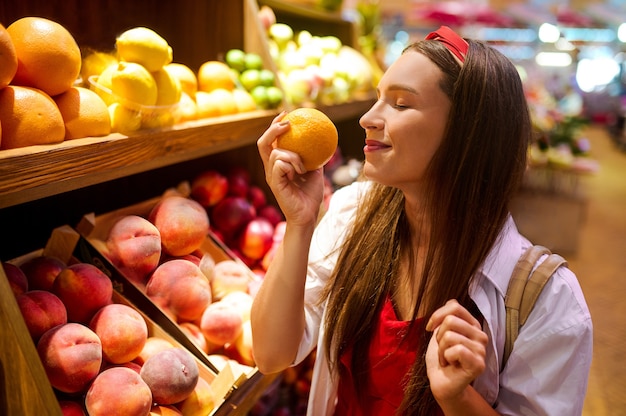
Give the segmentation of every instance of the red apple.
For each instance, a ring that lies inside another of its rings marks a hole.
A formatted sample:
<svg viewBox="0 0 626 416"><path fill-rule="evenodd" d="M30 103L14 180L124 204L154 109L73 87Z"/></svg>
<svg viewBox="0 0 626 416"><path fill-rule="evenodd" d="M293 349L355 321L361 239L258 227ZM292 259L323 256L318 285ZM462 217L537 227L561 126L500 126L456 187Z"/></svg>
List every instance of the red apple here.
<svg viewBox="0 0 626 416"><path fill-rule="evenodd" d="M252 259L257 260L261 259L267 252L270 248L273 242L274 227L270 221L263 217L257 217L246 224L245 228L244 228L239 240L239 248L244 255Z"/></svg>
<svg viewBox="0 0 626 416"><path fill-rule="evenodd" d="M279 209L272 205L267 205L263 207L258 211L258 216L263 217L267 219L271 222L274 227L280 222L284 220L284 217L282 213Z"/></svg>
<svg viewBox="0 0 626 416"><path fill-rule="evenodd" d="M258 211L267 204L267 199L264 191L260 187L255 185L251 185L248 190L247 198Z"/></svg>
<svg viewBox="0 0 626 416"><path fill-rule="evenodd" d="M228 194L232 196L245 197L247 196L248 191L250 184L250 173L245 167L235 166L230 169L227 175L228 183Z"/></svg>
<svg viewBox="0 0 626 416"><path fill-rule="evenodd" d="M231 237L239 231L250 221L256 217L256 211L253 205L243 197L230 196L225 198L214 207L211 213L211 223L220 231L224 234L226 238Z"/></svg>
<svg viewBox="0 0 626 416"><path fill-rule="evenodd" d="M2 262L1 265L8 280L12 292L16 297L28 291L28 281L26 276L24 272L17 266L13 264L5 262Z"/></svg>
<svg viewBox="0 0 626 416"><path fill-rule="evenodd" d="M211 207L215 205L225 197L228 191L228 179L223 175L217 171L213 170L209 170L202 173L193 179L191 186L191 197L200 203L203 207Z"/></svg>

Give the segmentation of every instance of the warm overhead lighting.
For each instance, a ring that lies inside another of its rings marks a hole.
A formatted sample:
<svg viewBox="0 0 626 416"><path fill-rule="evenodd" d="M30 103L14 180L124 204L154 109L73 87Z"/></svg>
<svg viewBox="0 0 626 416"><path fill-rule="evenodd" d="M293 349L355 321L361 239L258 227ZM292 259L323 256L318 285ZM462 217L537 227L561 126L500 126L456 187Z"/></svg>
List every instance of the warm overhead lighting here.
<svg viewBox="0 0 626 416"><path fill-rule="evenodd" d="M544 23L539 27L538 34L539 40L545 43L554 43L559 39L560 35L560 31L557 26L549 23Z"/></svg>
<svg viewBox="0 0 626 416"><path fill-rule="evenodd" d="M618 38L622 43L626 43L626 23L622 23L618 28L617 34Z"/></svg>
<svg viewBox="0 0 626 416"><path fill-rule="evenodd" d="M572 58L569 53L561 52L541 52L537 54L535 59L536 63L541 66L560 67L564 67L569 66L572 62Z"/></svg>

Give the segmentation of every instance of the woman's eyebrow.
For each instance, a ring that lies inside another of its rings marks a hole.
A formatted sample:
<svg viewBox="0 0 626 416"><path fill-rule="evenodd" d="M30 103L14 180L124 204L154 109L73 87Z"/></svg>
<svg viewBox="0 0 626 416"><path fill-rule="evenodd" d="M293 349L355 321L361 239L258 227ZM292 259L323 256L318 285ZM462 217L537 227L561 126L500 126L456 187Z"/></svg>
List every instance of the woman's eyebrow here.
<svg viewBox="0 0 626 416"><path fill-rule="evenodd" d="M386 88L387 91L405 91L419 96L419 92L414 88L406 84L393 84ZM380 91L379 88L375 88L378 95L380 95Z"/></svg>

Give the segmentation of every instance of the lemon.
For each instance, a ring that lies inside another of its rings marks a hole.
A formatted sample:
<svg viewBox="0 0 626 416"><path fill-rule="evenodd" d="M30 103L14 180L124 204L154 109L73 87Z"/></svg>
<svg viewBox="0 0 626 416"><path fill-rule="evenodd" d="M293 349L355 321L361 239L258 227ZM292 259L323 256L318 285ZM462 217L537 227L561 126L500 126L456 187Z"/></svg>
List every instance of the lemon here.
<svg viewBox="0 0 626 416"><path fill-rule="evenodd" d="M252 95L247 91L240 89L236 89L232 91L232 95L239 113L244 112L252 111L257 109L256 103Z"/></svg>
<svg viewBox="0 0 626 416"><path fill-rule="evenodd" d="M90 76L99 75L109 66L118 62L117 58L113 54L98 51L94 51L87 54L82 60L80 74L84 85L88 85L88 80Z"/></svg>
<svg viewBox="0 0 626 416"><path fill-rule="evenodd" d="M136 27L123 32L116 40L116 47L120 59L129 62L139 63L145 67L148 71L153 72L172 62L173 52L167 41L151 29L144 27Z"/></svg>
<svg viewBox="0 0 626 416"><path fill-rule="evenodd" d="M148 70L140 64L129 62L118 62L117 70L112 73L111 80L111 90L114 95L127 102L147 106L155 106L158 94L157 85L154 78Z"/></svg>
<svg viewBox="0 0 626 416"><path fill-rule="evenodd" d="M180 81L168 71L164 68L151 73L155 81L157 89L157 95L156 106L168 106L173 105L179 102L181 97L182 89Z"/></svg>
<svg viewBox="0 0 626 416"><path fill-rule="evenodd" d="M187 66L183 64L179 63L171 63L164 66L164 68L179 80L181 84L182 90L184 92L191 97L195 96L198 89L198 82L196 74Z"/></svg>
<svg viewBox="0 0 626 416"><path fill-rule="evenodd" d="M192 120L196 120L198 116L198 110L197 105L193 98L187 94L188 93L183 92L179 103L173 111L174 117L175 122L182 122Z"/></svg>
<svg viewBox="0 0 626 416"><path fill-rule="evenodd" d="M105 68L97 77L90 82L90 89L97 93L103 100L108 105L112 104L115 100L111 92L112 82L111 82L113 73L117 71L118 63L112 63Z"/></svg>
<svg viewBox="0 0 626 416"><path fill-rule="evenodd" d="M111 121L111 129L113 132L117 132L125 134L131 133L140 129L142 120L140 112L135 110L130 109L119 103L112 103L108 108Z"/></svg>
<svg viewBox="0 0 626 416"><path fill-rule="evenodd" d="M141 129L152 129L171 126L175 124L174 113L169 111L158 111L160 112L142 114L141 125Z"/></svg>

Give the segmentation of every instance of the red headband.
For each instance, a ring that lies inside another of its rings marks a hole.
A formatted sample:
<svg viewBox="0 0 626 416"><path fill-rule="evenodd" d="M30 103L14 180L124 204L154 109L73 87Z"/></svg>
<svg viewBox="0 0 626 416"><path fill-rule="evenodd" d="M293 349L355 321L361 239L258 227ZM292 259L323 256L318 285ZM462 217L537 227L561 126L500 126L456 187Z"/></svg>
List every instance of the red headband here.
<svg viewBox="0 0 626 416"><path fill-rule="evenodd" d="M469 44L455 32L447 26L441 26L439 29L428 34L425 39L429 40L433 39L442 42L461 62L465 62L465 56L467 53Z"/></svg>

